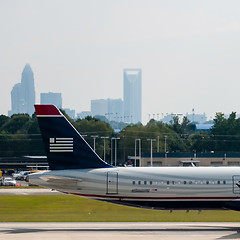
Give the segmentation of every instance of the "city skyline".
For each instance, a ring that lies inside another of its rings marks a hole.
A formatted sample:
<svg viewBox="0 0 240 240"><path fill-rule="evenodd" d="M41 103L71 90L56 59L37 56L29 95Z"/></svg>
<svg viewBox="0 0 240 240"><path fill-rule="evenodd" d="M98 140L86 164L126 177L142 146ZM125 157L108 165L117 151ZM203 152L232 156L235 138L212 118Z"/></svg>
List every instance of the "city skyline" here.
<svg viewBox="0 0 240 240"><path fill-rule="evenodd" d="M223 1L223 0L202 1L178 0L167 1L163 0L102 1L62 0L43 1L31 0L12 1L2 0L0 4L1 53L0 66L0 77L2 85L0 89L0 98L2 103L0 107L0 114L6 114L11 107L10 93L15 83L20 82L21 72L26 63L30 63L34 72L36 96L36 102L40 103L40 92L61 92L64 100L63 107L74 109L78 112L90 110L90 103L91 99L109 98L114 99L122 97L123 88L122 79L122 69L129 68L141 68L143 73L142 98L142 117L143 123L147 123L149 114L153 115L171 113L177 114L189 112L194 108L196 113L206 113L208 119L213 118L218 111L228 114L233 111L240 112L239 100L240 72L238 64L240 53L239 43L240 35L240 16L238 12L240 2L236 0Z"/></svg>

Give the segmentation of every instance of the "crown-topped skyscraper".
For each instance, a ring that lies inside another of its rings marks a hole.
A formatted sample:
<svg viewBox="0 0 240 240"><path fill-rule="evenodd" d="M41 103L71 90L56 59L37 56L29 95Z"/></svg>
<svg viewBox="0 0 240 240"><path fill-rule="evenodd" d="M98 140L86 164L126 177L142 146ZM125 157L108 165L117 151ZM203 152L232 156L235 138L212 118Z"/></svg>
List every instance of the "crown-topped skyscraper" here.
<svg viewBox="0 0 240 240"><path fill-rule="evenodd" d="M136 123L141 122L142 118L142 73L141 69L125 69L123 70L124 78L124 122Z"/></svg>
<svg viewBox="0 0 240 240"><path fill-rule="evenodd" d="M31 116L34 112L35 96L34 77L33 72L29 64L26 64L22 73L21 83L19 83L15 84L11 92L11 101L12 109L13 110L9 111L9 116L20 113L26 113L30 115Z"/></svg>

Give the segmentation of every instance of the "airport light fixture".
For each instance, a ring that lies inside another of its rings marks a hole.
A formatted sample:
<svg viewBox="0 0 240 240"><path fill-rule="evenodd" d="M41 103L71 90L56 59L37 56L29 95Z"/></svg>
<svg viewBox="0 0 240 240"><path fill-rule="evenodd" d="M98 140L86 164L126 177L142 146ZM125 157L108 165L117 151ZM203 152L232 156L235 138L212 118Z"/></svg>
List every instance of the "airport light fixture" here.
<svg viewBox="0 0 240 240"><path fill-rule="evenodd" d="M93 135L91 136L94 140L94 153L95 151L95 146L96 148L95 143L96 138L100 137L97 135Z"/></svg>
<svg viewBox="0 0 240 240"><path fill-rule="evenodd" d="M139 141L139 166L141 166L141 139L140 138L136 139L135 140L135 159L134 157L135 163L134 164L136 168L136 162L137 156L136 155L137 145L137 141Z"/></svg>
<svg viewBox="0 0 240 240"><path fill-rule="evenodd" d="M115 167L117 164L117 140L121 139L119 137L115 138L117 137L114 137L110 140L115 140ZM111 144L112 146L112 141ZM112 156L112 155L111 154L111 156ZM112 163L112 160L111 161Z"/></svg>
<svg viewBox="0 0 240 240"><path fill-rule="evenodd" d="M157 146L157 152L159 152L159 140L160 136L157 136L157 141L158 139Z"/></svg>
<svg viewBox="0 0 240 240"><path fill-rule="evenodd" d="M151 168L153 166L153 162L152 151L152 142L157 140L155 139L148 139L146 140L151 142Z"/></svg>
<svg viewBox="0 0 240 240"><path fill-rule="evenodd" d="M165 144L164 142L164 147L165 155L167 151L166 147L167 149L167 136L165 134L164 138L165 142L164 140Z"/></svg>
<svg viewBox="0 0 240 240"><path fill-rule="evenodd" d="M106 149L105 140L109 138L110 137L104 137L104 136L100 138L104 140L104 161L107 161L105 159L106 153Z"/></svg>

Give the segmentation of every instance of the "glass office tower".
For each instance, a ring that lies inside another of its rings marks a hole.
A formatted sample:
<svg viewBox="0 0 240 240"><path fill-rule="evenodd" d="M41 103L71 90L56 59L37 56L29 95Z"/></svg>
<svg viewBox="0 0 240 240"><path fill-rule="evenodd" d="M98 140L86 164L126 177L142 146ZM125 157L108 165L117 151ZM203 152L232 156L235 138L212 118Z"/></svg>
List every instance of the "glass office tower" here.
<svg viewBox="0 0 240 240"><path fill-rule="evenodd" d="M125 69L123 70L124 84L124 122L133 123L137 123L142 121L142 73L141 69Z"/></svg>

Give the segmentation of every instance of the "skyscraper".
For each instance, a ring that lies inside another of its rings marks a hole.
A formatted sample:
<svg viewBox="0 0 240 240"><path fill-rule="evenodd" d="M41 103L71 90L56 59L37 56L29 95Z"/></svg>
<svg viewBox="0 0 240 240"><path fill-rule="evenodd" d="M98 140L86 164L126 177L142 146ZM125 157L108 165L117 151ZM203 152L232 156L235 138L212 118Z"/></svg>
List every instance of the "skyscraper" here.
<svg viewBox="0 0 240 240"><path fill-rule="evenodd" d="M91 100L91 112L93 116L101 115L102 116L106 116L106 115L108 112L108 103L107 99L94 99L96 100Z"/></svg>
<svg viewBox="0 0 240 240"><path fill-rule="evenodd" d="M50 92L46 93L41 93L40 96L40 103L43 104L53 104L59 108L61 109L62 107L62 97L61 93L57 93Z"/></svg>
<svg viewBox="0 0 240 240"><path fill-rule="evenodd" d="M141 122L142 118L142 73L141 69L125 69L123 70L124 80L124 120L125 122L136 123Z"/></svg>
<svg viewBox="0 0 240 240"><path fill-rule="evenodd" d="M26 64L26 65L23 70L22 74L21 83L19 83L15 84L11 92L11 104L12 108L9 112L9 117L13 114L22 113L26 113L30 115L31 116L34 112L35 96L34 79L33 72L29 64Z"/></svg>
<svg viewBox="0 0 240 240"><path fill-rule="evenodd" d="M98 99L96 100L91 100L91 112L92 116L101 115L99 116L104 116L106 117L108 121L114 121L118 122L122 121L123 111L123 103L122 99Z"/></svg>

